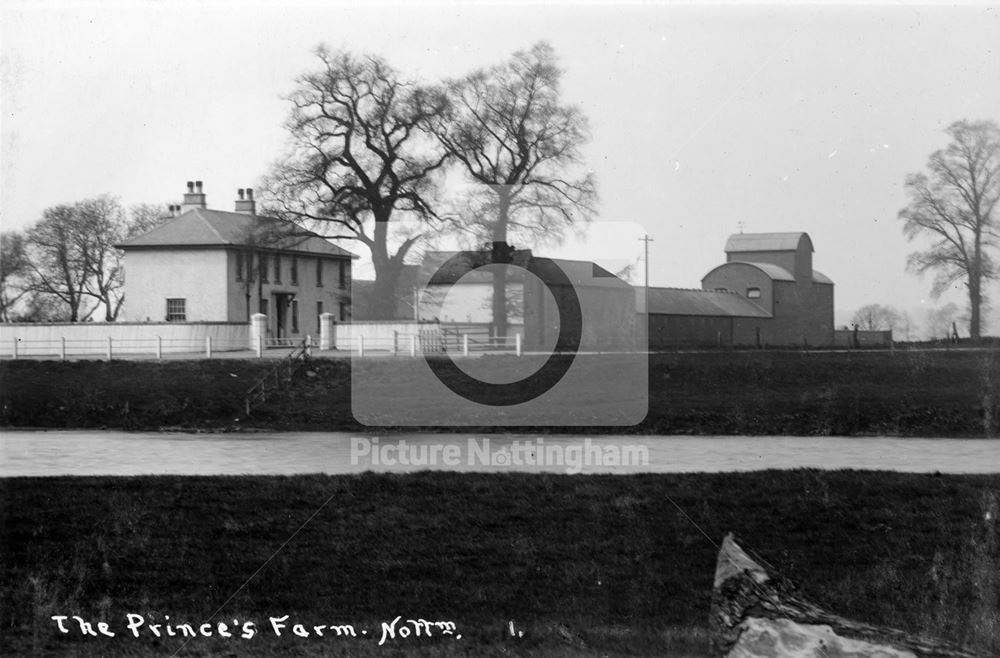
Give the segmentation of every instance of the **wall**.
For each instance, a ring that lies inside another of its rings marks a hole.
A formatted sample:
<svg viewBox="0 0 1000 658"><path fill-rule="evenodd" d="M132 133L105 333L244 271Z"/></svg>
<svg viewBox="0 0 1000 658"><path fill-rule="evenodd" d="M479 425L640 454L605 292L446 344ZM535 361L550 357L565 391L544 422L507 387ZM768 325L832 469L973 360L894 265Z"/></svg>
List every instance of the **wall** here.
<svg viewBox="0 0 1000 658"><path fill-rule="evenodd" d="M12 356L14 339L18 339L18 356L60 356L62 338L66 339L67 355L106 354L108 337L111 337L113 354L143 354L155 356L158 337L161 337L162 353L204 353L207 335L212 337L214 351L249 350L249 325L245 323L114 323L0 323L0 355Z"/></svg>
<svg viewBox="0 0 1000 658"><path fill-rule="evenodd" d="M776 281L774 285L775 295L774 318L770 333L767 338L767 344L827 346L832 344L834 327L833 308L833 286L828 284L808 284L804 285L790 282Z"/></svg>
<svg viewBox="0 0 1000 658"><path fill-rule="evenodd" d="M751 300L767 312L773 313L774 301L774 288L772 278L754 266L741 263L730 263L718 267L707 274L702 281L702 289L707 290L715 290L721 288L735 292L745 297L747 296L747 289L753 287L759 288L761 292L760 298Z"/></svg>
<svg viewBox="0 0 1000 658"><path fill-rule="evenodd" d="M581 309L581 334L572 338L579 338L581 351L616 349L629 349L635 347L638 325L634 289L630 286L592 286L576 285L575 290ZM554 285L546 286L535 277L530 277L525 286L525 349L544 351L552 349L560 332L558 302L572 293L568 287Z"/></svg>
<svg viewBox="0 0 1000 658"><path fill-rule="evenodd" d="M221 249L185 249L149 250L129 249L125 255L125 297L121 319L129 322L166 321L166 298L184 298L186 302L186 322L217 322L230 320L227 310L227 288L221 283L226 280L227 266L227 253ZM210 282L220 282L216 286Z"/></svg>
<svg viewBox="0 0 1000 658"><path fill-rule="evenodd" d="M874 330L860 330L856 333L852 330L835 330L835 345L839 347L852 347L856 346L867 347L879 346L880 347L889 347L892 343L892 330L886 330L882 331ZM855 337L857 340L855 344Z"/></svg>

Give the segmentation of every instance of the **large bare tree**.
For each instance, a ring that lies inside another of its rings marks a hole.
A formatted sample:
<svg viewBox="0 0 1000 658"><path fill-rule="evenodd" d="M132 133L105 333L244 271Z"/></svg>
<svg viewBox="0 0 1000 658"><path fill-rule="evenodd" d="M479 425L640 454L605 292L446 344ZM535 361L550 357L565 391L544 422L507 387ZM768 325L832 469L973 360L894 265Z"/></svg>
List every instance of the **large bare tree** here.
<svg viewBox="0 0 1000 658"><path fill-rule="evenodd" d="M964 281L969 299L969 332L973 339L980 339L985 283L997 276L996 263L989 252L997 245L997 204L1000 197L1000 129L993 121L957 121L945 130L952 140L944 149L934 152L928 160L927 173L912 174L905 180L911 203L898 214L904 222L904 233L909 239L930 238L930 246L909 256L909 267L918 273L936 272L932 293L938 295L956 282Z"/></svg>
<svg viewBox="0 0 1000 658"><path fill-rule="evenodd" d="M580 149L589 139L587 119L577 107L562 103L560 92L561 71L552 47L541 41L528 50L515 52L510 60L494 67L480 70L449 84L449 112L434 118L433 130L447 151L459 164L479 194L462 218L467 227L499 246L501 261L511 238L534 244L558 241L567 227L584 222L592 216L597 197L594 175L584 169ZM495 334L502 339L507 333L506 268L494 268L492 308Z"/></svg>
<svg viewBox="0 0 1000 658"><path fill-rule="evenodd" d="M380 57L330 51L321 47L315 52L320 62L319 70L300 77L290 98L293 108L286 126L290 136L290 153L274 166L266 184L271 210L334 239L359 241L370 251L376 279L371 304L375 318L391 319L398 279L408 252L420 236L419 230L396 241L389 223L402 215L419 222L437 217L432 205L435 188L434 176L447 159L442 148L424 131L429 119L442 111L446 100L442 92L404 79ZM320 228L321 221L333 227L331 231Z"/></svg>

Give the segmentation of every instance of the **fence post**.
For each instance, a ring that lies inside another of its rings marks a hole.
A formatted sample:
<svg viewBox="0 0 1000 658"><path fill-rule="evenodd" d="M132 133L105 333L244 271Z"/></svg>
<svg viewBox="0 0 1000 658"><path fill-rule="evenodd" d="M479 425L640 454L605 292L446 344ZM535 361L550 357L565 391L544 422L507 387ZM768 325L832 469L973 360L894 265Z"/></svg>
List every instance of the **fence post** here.
<svg viewBox="0 0 1000 658"><path fill-rule="evenodd" d="M111 361L113 357L112 341L112 337L108 335L107 342L107 351L106 355L108 361Z"/></svg>
<svg viewBox="0 0 1000 658"><path fill-rule="evenodd" d="M517 333L515 336L515 352L518 357L522 356L522 343L521 334Z"/></svg>
<svg viewBox="0 0 1000 658"><path fill-rule="evenodd" d="M156 360L162 360L162 337L158 335L156 345Z"/></svg>
<svg viewBox="0 0 1000 658"><path fill-rule="evenodd" d="M212 357L212 338L209 334L206 338L206 344L205 348L206 352L206 358L211 359Z"/></svg>
<svg viewBox="0 0 1000 658"><path fill-rule="evenodd" d="M307 357L311 357L312 344L311 335L306 335L305 340L305 354Z"/></svg>
<svg viewBox="0 0 1000 658"><path fill-rule="evenodd" d="M13 340L12 355L12 359L18 359L18 338L14 337Z"/></svg>
<svg viewBox="0 0 1000 658"><path fill-rule="evenodd" d="M255 347L256 355L258 358L262 358L264 349L264 339L263 335L258 335Z"/></svg>
<svg viewBox="0 0 1000 658"><path fill-rule="evenodd" d="M61 337L60 354L61 360L64 361L66 360L66 341L65 337Z"/></svg>
<svg viewBox="0 0 1000 658"><path fill-rule="evenodd" d="M462 344L463 356L469 356L469 347L468 334L462 334Z"/></svg>
<svg viewBox="0 0 1000 658"><path fill-rule="evenodd" d="M417 335L411 335L410 338L410 349L409 347L411 357L416 357Z"/></svg>
<svg viewBox="0 0 1000 658"><path fill-rule="evenodd" d="M359 335L359 357L364 357L365 353L365 340L364 335Z"/></svg>
<svg viewBox="0 0 1000 658"><path fill-rule="evenodd" d="M398 346L399 334L398 330L394 330L393 335L393 345L392 352L394 356L398 354Z"/></svg>

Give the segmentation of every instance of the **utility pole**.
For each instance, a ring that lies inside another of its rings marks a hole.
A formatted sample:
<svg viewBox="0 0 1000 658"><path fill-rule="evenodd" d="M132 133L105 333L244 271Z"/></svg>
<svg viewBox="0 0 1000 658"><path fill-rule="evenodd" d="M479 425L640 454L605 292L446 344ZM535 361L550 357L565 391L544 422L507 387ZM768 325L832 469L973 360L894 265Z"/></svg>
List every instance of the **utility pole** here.
<svg viewBox="0 0 1000 658"><path fill-rule="evenodd" d="M644 313L648 321L649 312L648 308L649 290L649 242L655 241L646 234L638 240L644 242L644 262L645 270L644 293Z"/></svg>

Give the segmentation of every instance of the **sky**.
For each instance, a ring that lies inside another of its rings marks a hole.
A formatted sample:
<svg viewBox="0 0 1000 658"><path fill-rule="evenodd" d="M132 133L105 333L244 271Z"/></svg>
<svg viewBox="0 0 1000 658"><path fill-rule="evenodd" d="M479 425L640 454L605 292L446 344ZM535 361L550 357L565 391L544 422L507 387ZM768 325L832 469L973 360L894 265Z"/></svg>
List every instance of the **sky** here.
<svg viewBox="0 0 1000 658"><path fill-rule="evenodd" d="M501 62L542 39L553 45L564 71L562 95L588 117L592 137L582 153L599 180L601 222L628 222L611 250L607 231L548 253L576 258L614 250L616 259L638 259L643 252L634 224L650 235L650 285L697 288L703 275L725 260L723 246L732 232L806 231L814 241L814 266L835 281L835 320L840 327L865 303L891 304L910 313L918 326L927 310L950 301L965 305L962 288L932 299L930 278L906 272L906 257L921 244L906 242L897 212L906 205L905 176L923 170L930 153L948 144L944 129L958 119L1000 119L1000 5L840 6L555 3L543 4L449 2L408 4L229 2L7 2L0 1L0 224L4 230L26 228L49 206L107 193L129 204L179 202L187 180L203 180L210 207L230 209L238 187L253 187L281 155L286 138L283 126L296 76L314 68L317 44L381 55L408 77L433 82ZM987 330L1000 333L1000 286L993 284Z"/></svg>

